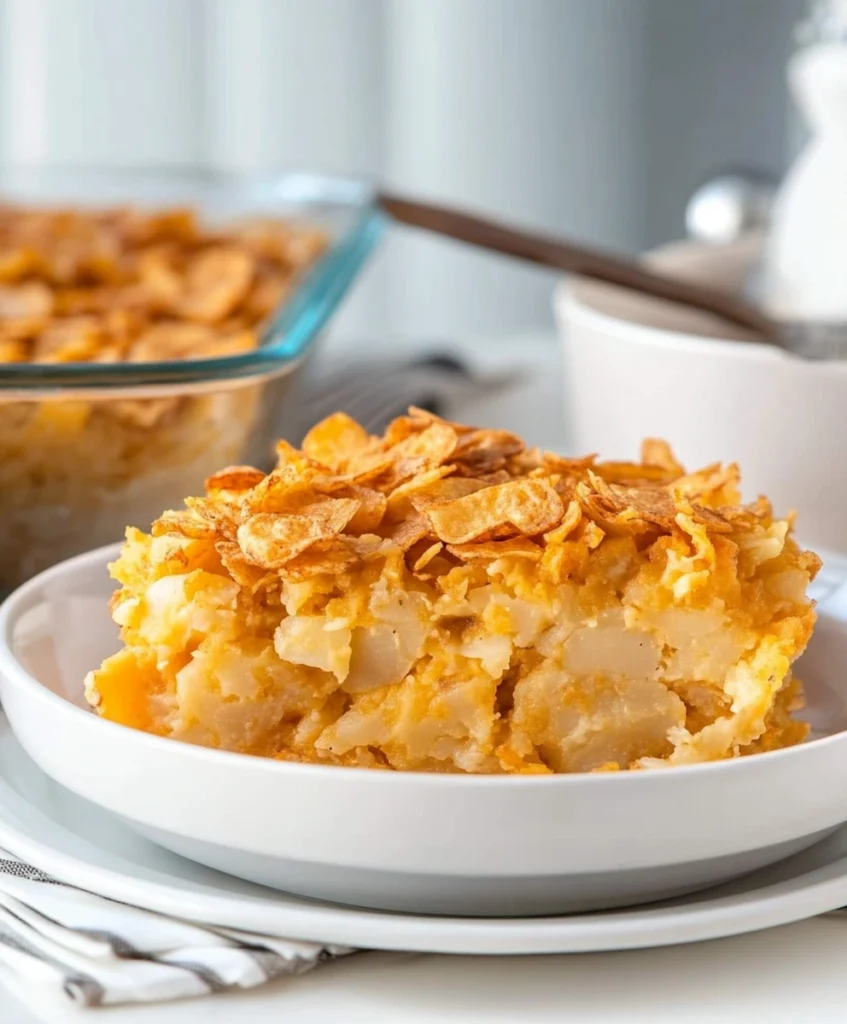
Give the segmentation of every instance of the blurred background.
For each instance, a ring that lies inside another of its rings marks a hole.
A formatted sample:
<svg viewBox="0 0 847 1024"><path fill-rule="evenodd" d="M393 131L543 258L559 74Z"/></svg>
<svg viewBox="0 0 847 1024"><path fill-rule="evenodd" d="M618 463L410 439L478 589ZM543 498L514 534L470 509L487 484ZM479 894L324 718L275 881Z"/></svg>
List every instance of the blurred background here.
<svg viewBox="0 0 847 1024"><path fill-rule="evenodd" d="M783 78L794 26L806 7L804 0L0 0L0 159L16 164L183 165L244 170L287 168L320 170L380 178L398 189L475 206L530 225L632 252L682 235L684 202L699 183L723 167L741 165L781 173L800 142ZM336 324L340 335L498 333L549 324L550 278L510 262L398 230L378 255Z"/></svg>

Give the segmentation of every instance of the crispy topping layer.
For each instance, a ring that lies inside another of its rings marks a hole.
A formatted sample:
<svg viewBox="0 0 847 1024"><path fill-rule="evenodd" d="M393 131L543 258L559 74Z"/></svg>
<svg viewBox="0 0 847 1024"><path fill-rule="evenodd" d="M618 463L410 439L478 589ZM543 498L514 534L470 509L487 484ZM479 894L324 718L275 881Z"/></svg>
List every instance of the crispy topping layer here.
<svg viewBox="0 0 847 1024"><path fill-rule="evenodd" d="M188 511L166 513L154 526L153 535L180 534L186 537L214 536L223 543L233 578L238 579L238 563L301 579L327 571L327 561L352 566L370 553L370 546L357 541L371 533L415 554L408 568L428 577L427 566L436 555L459 562L520 552L526 557L539 557L546 541L562 541L577 530L590 541L604 536L643 535L652 539L694 532L707 536L724 535L772 521L769 504L740 505L738 467L713 466L686 476L663 441L645 441L643 463L601 462L593 456L574 460L527 447L507 431L484 430L447 422L414 407L407 416L394 420L382 438L372 437L344 413L338 413L314 427L304 439L302 452L279 441L277 467L269 475L249 466L230 466L208 478L205 498L187 499Z"/></svg>
<svg viewBox="0 0 847 1024"><path fill-rule="evenodd" d="M55 210L8 206L0 208L0 362L141 362L231 355L255 348L264 323L284 301L298 275L320 255L326 244L324 233L314 228L265 219L215 231L201 226L194 211L183 208L150 212L129 209Z"/></svg>

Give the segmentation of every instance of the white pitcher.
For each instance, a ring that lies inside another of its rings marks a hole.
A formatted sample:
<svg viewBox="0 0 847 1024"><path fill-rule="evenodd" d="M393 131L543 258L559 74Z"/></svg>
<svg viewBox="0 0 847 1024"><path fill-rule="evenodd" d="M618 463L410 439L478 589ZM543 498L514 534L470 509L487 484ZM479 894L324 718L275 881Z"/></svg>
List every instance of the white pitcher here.
<svg viewBox="0 0 847 1024"><path fill-rule="evenodd" d="M811 138L784 180L774 206L770 236L766 246L762 278L762 301L768 310L779 318L847 322L847 0L820 0L812 6L812 14L803 31L804 44L789 61L788 71L789 85L811 132Z"/></svg>

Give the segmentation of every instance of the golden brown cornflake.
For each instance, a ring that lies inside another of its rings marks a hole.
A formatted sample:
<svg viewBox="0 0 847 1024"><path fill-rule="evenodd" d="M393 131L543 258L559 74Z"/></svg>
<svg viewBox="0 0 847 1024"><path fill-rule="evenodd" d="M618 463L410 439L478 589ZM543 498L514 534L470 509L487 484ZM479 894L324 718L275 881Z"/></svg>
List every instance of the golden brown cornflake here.
<svg viewBox="0 0 847 1024"><path fill-rule="evenodd" d="M691 499L696 500L706 499L711 505L737 505L740 499L740 470L736 463L725 465L715 464L696 472L677 477L673 482L673 489Z"/></svg>
<svg viewBox="0 0 847 1024"><path fill-rule="evenodd" d="M482 485L486 486L503 483L507 482L515 476L522 475L519 473L514 473L509 469L500 469L493 472L487 472L472 478L465 477L466 480L471 479Z"/></svg>
<svg viewBox="0 0 847 1024"><path fill-rule="evenodd" d="M397 517L407 514L413 508L421 508L433 501L432 494L446 476L453 472L453 467L449 465L442 465L419 473L393 489L387 499L388 512L393 516Z"/></svg>
<svg viewBox="0 0 847 1024"><path fill-rule="evenodd" d="M323 574L334 576L351 569L360 561L356 553L338 545L327 550L311 549L296 557L280 568L279 573L282 578L295 582L301 582Z"/></svg>
<svg viewBox="0 0 847 1024"><path fill-rule="evenodd" d="M54 302L52 291L44 284L36 281L17 284L0 285L0 321L6 334L12 332L19 336L31 335L36 332L48 321L52 314Z"/></svg>
<svg viewBox="0 0 847 1024"><path fill-rule="evenodd" d="M21 247L13 247L0 249L0 282L6 283L18 281L38 271L39 264L38 257L33 250Z"/></svg>
<svg viewBox="0 0 847 1024"><path fill-rule="evenodd" d="M338 412L317 424L306 435L302 444L303 454L338 473L344 472L350 460L371 449L371 439L367 432L355 421L345 413Z"/></svg>
<svg viewBox="0 0 847 1024"><path fill-rule="evenodd" d="M236 542L228 540L220 540L216 542L215 547L223 565L236 582L254 595L261 589L279 581L279 574L248 562L245 558L239 546Z"/></svg>
<svg viewBox="0 0 847 1024"><path fill-rule="evenodd" d="M55 321L41 332L33 346L32 359L36 362L82 362L94 360L104 346L104 336L101 324L93 317L73 317Z"/></svg>
<svg viewBox="0 0 847 1024"><path fill-rule="evenodd" d="M424 513L414 512L400 522L388 528L385 532L385 536L405 552L418 542L433 537L432 526L430 521Z"/></svg>
<svg viewBox="0 0 847 1024"><path fill-rule="evenodd" d="M251 489L263 481L267 475L261 471L251 466L230 466L214 474L205 481L206 491L242 491Z"/></svg>
<svg viewBox="0 0 847 1024"><path fill-rule="evenodd" d="M355 538L342 535L336 537L318 541L307 550L290 560L279 569L280 577L290 581L303 581L319 575L334 575L351 570L379 550L383 542L379 537L369 537Z"/></svg>
<svg viewBox="0 0 847 1024"><path fill-rule="evenodd" d="M577 489L577 494L584 513L605 528L621 528L634 532L642 532L657 527L664 532L672 532L677 522L677 516L682 509L670 490L652 485L640 487L609 484L590 470L588 476L589 484L581 483ZM695 521L715 533L730 533L733 527L719 512L701 505L691 505L691 513Z"/></svg>
<svg viewBox="0 0 847 1024"><path fill-rule="evenodd" d="M179 312L188 319L212 324L222 320L234 311L246 296L252 284L255 268L254 258L243 249L222 246L208 249L193 257L187 268L178 305Z"/></svg>
<svg viewBox="0 0 847 1024"><path fill-rule="evenodd" d="M388 449L425 429L434 420L430 418L424 419L411 415L397 417L386 426L382 439L383 448Z"/></svg>
<svg viewBox="0 0 847 1024"><path fill-rule="evenodd" d="M125 355L131 342L138 336L147 324L146 311L128 307L107 308L103 312L103 329L112 343L120 348L122 354Z"/></svg>
<svg viewBox="0 0 847 1024"><path fill-rule="evenodd" d="M242 306L242 311L251 322L262 324L275 313L283 304L293 287L293 282L289 275L278 268L259 266L252 286Z"/></svg>
<svg viewBox="0 0 847 1024"><path fill-rule="evenodd" d="M277 264L285 262L285 232L279 222L275 220L256 218L238 226L236 230L240 243L257 258Z"/></svg>
<svg viewBox="0 0 847 1024"><path fill-rule="evenodd" d="M583 482L577 485L576 495L584 514L589 518L607 528L620 527L630 532L647 532L658 527L667 532L673 531L677 510L672 498L667 491L657 489L644 494L644 488L630 488L632 494L618 493L611 489L616 485L606 485L601 478L591 475L589 483Z"/></svg>
<svg viewBox="0 0 847 1024"><path fill-rule="evenodd" d="M333 538L342 532L360 507L360 502L354 499L330 499L305 506L296 514L258 513L249 517L237 530L237 540L248 560L254 564L278 569L319 541Z"/></svg>
<svg viewBox="0 0 847 1024"><path fill-rule="evenodd" d="M757 519L763 520L773 516L773 508L768 498L760 495L754 502L744 505L740 507L742 512ZM730 517L732 509L728 509L722 508L721 511L726 517ZM789 511L788 518L793 519L795 513Z"/></svg>
<svg viewBox="0 0 847 1024"><path fill-rule="evenodd" d="M143 288L151 307L159 313L173 313L178 303L182 286L182 276L178 249L171 244L153 246L141 252L137 258L136 267L139 283Z"/></svg>
<svg viewBox="0 0 847 1024"><path fill-rule="evenodd" d="M675 457L670 447L666 441L649 437L642 442L641 451L641 461L646 466L659 468L666 471L674 477L678 477L684 474L684 469Z"/></svg>
<svg viewBox="0 0 847 1024"><path fill-rule="evenodd" d="M449 458L458 445L458 437L455 430L448 424L441 422L432 422L421 431L390 447L395 463L407 460L423 459L427 464L426 468L439 465Z"/></svg>
<svg viewBox="0 0 847 1024"><path fill-rule="evenodd" d="M125 210L103 211L101 216L113 220L117 230L124 236L127 242L136 245L144 245L156 242L169 241L187 243L194 241L200 233L200 228L195 211L188 207L175 207L168 209L163 209L150 213L137 210Z"/></svg>
<svg viewBox="0 0 847 1024"><path fill-rule="evenodd" d="M242 496L240 504L243 518L260 513L290 514L295 513L305 506L320 499L307 476L298 473L295 468L285 467L273 471L251 490Z"/></svg>
<svg viewBox="0 0 847 1024"><path fill-rule="evenodd" d="M111 308L112 293L110 289L99 286L96 287L63 288L56 291L54 297L54 311L57 316L77 316L91 314L102 314Z"/></svg>
<svg viewBox="0 0 847 1024"><path fill-rule="evenodd" d="M186 498L185 502L189 510L213 526L218 535L234 541L240 520L240 505L224 498L223 494L213 492L212 496L200 498Z"/></svg>
<svg viewBox="0 0 847 1024"><path fill-rule="evenodd" d="M318 473L326 473L327 467L320 462L310 457L303 451L297 449L282 438L275 444L275 450L277 457L277 470L288 470L292 469L306 476L310 477Z"/></svg>
<svg viewBox="0 0 847 1024"><path fill-rule="evenodd" d="M251 330L234 330L222 334L213 340L206 348L195 353L197 357L208 358L218 358L235 355L254 350L257 346L258 341L256 333Z"/></svg>
<svg viewBox="0 0 847 1024"><path fill-rule="evenodd" d="M533 536L551 530L561 519L564 511L561 498L549 484L542 480L524 479L489 487L457 499L429 507L426 512L438 538L449 544L463 544L476 540L515 535Z"/></svg>
<svg viewBox="0 0 847 1024"><path fill-rule="evenodd" d="M810 579L814 580L823 565L823 561L816 553L809 551L804 551L800 553L799 563L801 568L809 574Z"/></svg>
<svg viewBox="0 0 847 1024"><path fill-rule="evenodd" d="M381 490L393 490L401 483L423 472L440 466L448 460L457 446L457 436L453 428L443 423L436 422L429 425L419 433L413 434L389 448L390 464L384 473L379 475L375 481Z"/></svg>
<svg viewBox="0 0 847 1024"><path fill-rule="evenodd" d="M561 523L553 530L547 533L544 538L548 544L555 544L564 542L575 530L582 520L582 510L577 500L570 500Z"/></svg>
<svg viewBox="0 0 847 1024"><path fill-rule="evenodd" d="M503 430L472 430L461 437L456 446L454 457L465 471L472 470L474 475L494 472L505 467L509 459L522 453L525 447L522 440L510 432Z"/></svg>
<svg viewBox="0 0 847 1024"><path fill-rule="evenodd" d="M624 462L601 462L595 464L593 468L596 474L608 483L615 483L624 485L637 486L643 483L666 484L678 479L675 473L663 467Z"/></svg>
<svg viewBox="0 0 847 1024"><path fill-rule="evenodd" d="M409 406L407 417L401 417L417 425L416 429L421 429L433 423L444 424L451 427L460 437L478 430L479 428L454 421L447 420L428 410L415 406ZM386 434L386 444L389 436Z"/></svg>
<svg viewBox="0 0 847 1024"><path fill-rule="evenodd" d="M259 258L273 262L289 268L295 268L307 265L323 252L327 243L326 236L319 230L307 225L290 223L282 223L277 220L268 218L256 218L239 225L235 232L238 242Z"/></svg>
<svg viewBox="0 0 847 1024"><path fill-rule="evenodd" d="M28 361L30 353L30 345L25 341L20 339L8 338L0 338L0 362L11 363Z"/></svg>
<svg viewBox="0 0 847 1024"><path fill-rule="evenodd" d="M427 546L422 553L417 556L413 563L413 572L418 573L428 566L431 561L443 550L444 546L442 542L439 541Z"/></svg>
<svg viewBox="0 0 847 1024"><path fill-rule="evenodd" d="M154 537L176 534L191 539L210 539L216 536L214 522L205 519L196 511L190 509L181 511L166 511L152 524L151 533Z"/></svg>
<svg viewBox="0 0 847 1024"><path fill-rule="evenodd" d="M217 339L214 329L201 324L183 323L175 320L158 323L149 327L143 332L129 351L129 361L138 362L161 361L183 359L191 355L207 353Z"/></svg>
<svg viewBox="0 0 847 1024"><path fill-rule="evenodd" d="M593 468L596 464L597 454L590 454L586 456L577 458L567 458L551 452L545 451L543 455L543 468L548 472L563 477L584 478L588 470Z"/></svg>
<svg viewBox="0 0 847 1024"><path fill-rule="evenodd" d="M356 469L350 471L344 475L344 481L355 485L370 486L380 485L380 489L387 492L392 489L391 485L386 476L392 469L393 463L391 456L385 452L378 451L364 456L356 460Z"/></svg>
<svg viewBox="0 0 847 1024"><path fill-rule="evenodd" d="M410 502L414 508L421 511L441 502L456 499L476 492L492 485L487 478L451 477L435 481L409 494ZM495 482L506 482L509 478L505 480L499 480ZM450 470L449 466L440 469Z"/></svg>
<svg viewBox="0 0 847 1024"><path fill-rule="evenodd" d="M532 560L539 560L543 552L541 547L523 536L505 540L495 540L473 543L448 545L448 551L462 561L469 561L478 559L493 560L506 556L525 558Z"/></svg>
<svg viewBox="0 0 847 1024"><path fill-rule="evenodd" d="M596 522L588 522L585 526L582 539L589 551L595 550L602 542L605 539L606 533Z"/></svg>
<svg viewBox="0 0 847 1024"><path fill-rule="evenodd" d="M351 497L359 502L359 507L348 523L346 528L349 533L358 535L375 533L382 523L387 507L387 500L385 495L380 492L352 485L347 487L343 493L338 493L337 496L347 496Z"/></svg>

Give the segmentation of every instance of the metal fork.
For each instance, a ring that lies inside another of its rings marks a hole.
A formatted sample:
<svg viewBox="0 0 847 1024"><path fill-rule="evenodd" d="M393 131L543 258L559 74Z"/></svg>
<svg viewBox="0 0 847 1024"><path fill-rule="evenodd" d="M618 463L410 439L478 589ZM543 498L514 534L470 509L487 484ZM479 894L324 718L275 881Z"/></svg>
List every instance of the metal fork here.
<svg viewBox="0 0 847 1024"><path fill-rule="evenodd" d="M435 352L410 360L396 360L386 363L375 359L348 362L328 376L321 378L304 398L294 433L298 442L312 424L338 410L344 411L362 424L369 433L381 433L392 419L404 413L411 404L439 415L446 415L453 404L461 401L462 396L480 390L496 389L514 380L514 371L483 377L475 375L466 363L451 353Z"/></svg>

